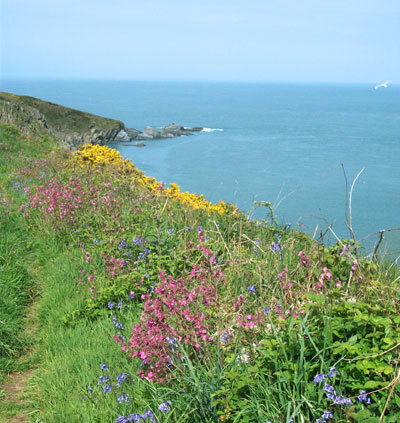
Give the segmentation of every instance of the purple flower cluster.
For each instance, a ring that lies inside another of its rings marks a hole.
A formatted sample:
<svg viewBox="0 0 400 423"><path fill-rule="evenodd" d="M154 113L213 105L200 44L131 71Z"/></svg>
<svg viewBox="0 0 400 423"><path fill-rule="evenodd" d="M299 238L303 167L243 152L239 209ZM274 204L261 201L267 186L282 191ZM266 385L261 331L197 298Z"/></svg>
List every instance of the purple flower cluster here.
<svg viewBox="0 0 400 423"><path fill-rule="evenodd" d="M325 382L323 390L325 391L326 397L332 401L336 405L352 405L352 400L337 394L333 386L326 382L326 379L330 379L335 377L337 375L337 371L335 367L331 367L329 373L325 374L319 374L315 375L313 382L318 383ZM327 423L327 420L334 418L332 412L328 411L324 411L321 417L316 420L316 423ZM359 401L365 400L368 403L365 395L365 391L360 391L360 394Z"/></svg>
<svg viewBox="0 0 400 423"><path fill-rule="evenodd" d="M143 415L136 413L130 414L128 417L124 416L120 416L113 422L118 423L141 422L143 422L147 421L157 423L156 417L154 415L151 410L146 410ZM171 405L171 401L168 401L161 403L158 408L158 410L165 413L169 413Z"/></svg>

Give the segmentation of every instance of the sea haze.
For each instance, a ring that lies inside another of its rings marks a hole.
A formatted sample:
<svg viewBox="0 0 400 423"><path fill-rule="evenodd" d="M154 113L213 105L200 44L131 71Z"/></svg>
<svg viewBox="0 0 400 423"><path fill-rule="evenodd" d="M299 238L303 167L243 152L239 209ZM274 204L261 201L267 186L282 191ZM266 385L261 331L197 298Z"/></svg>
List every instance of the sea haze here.
<svg viewBox="0 0 400 423"><path fill-rule="evenodd" d="M213 202L224 200L235 204L244 211L250 211L254 200L274 203L279 222L297 225L310 233L325 231L327 224L334 223L333 229L339 237L349 237L345 224L346 188L342 165L346 172L349 188L357 174L364 168L354 188L352 199L353 226L358 239L379 230L400 226L400 86L391 85L374 91L374 85L290 85L111 81L15 80L2 81L0 90L29 95L85 111L121 120L128 126L141 130L147 125L161 127L173 122L188 126L197 126L222 130L197 133L193 136L147 142L143 149L125 144L116 145L123 155L132 160L139 169L161 181L177 183L184 190L203 194ZM400 252L400 232L392 232L386 236L391 253Z"/></svg>

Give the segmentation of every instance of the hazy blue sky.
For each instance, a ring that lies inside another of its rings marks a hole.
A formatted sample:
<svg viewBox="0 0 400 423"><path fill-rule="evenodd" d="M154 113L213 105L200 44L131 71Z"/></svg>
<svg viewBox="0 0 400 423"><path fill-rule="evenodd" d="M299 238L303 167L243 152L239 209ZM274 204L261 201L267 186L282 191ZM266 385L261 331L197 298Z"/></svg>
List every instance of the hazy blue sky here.
<svg viewBox="0 0 400 423"><path fill-rule="evenodd" d="M275 81L298 82L381 82L385 80L400 82L400 0L128 0L1 0L0 40L1 64L0 75L4 77L106 78L152 80Z"/></svg>

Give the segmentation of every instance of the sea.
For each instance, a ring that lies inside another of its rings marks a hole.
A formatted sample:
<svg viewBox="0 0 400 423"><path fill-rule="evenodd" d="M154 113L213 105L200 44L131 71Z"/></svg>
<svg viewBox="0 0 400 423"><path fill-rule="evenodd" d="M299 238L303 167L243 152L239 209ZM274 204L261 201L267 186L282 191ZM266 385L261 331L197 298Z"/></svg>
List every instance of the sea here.
<svg viewBox="0 0 400 423"><path fill-rule="evenodd" d="M126 142L113 146L148 175L166 183L176 182L182 190L202 194L212 202L225 201L234 204L251 218L265 219L269 210L262 208L251 214L255 202L268 201L273 205L278 223L306 232L330 245L340 238L351 238L346 222L352 226L357 240L362 240L366 254L372 251L378 238L370 235L381 230L400 227L400 85L389 84L387 88L374 89L374 84L312 84L173 82L107 80L59 80L53 79L19 80L3 79L0 83L0 90L39 98L73 108L123 121L126 126L141 130L148 125L159 128L173 122L187 127L198 126L206 129L192 136L150 141L142 149ZM386 232L380 251L394 261L400 254L400 231Z"/></svg>

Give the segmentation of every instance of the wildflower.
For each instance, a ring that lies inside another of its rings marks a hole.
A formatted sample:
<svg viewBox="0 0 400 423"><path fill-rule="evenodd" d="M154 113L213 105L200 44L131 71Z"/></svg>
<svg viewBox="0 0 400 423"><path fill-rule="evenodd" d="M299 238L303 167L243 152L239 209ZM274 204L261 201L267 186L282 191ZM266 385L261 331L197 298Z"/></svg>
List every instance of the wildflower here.
<svg viewBox="0 0 400 423"><path fill-rule="evenodd" d="M279 243L273 243L272 242L271 247L273 253L280 252L281 252L281 247Z"/></svg>
<svg viewBox="0 0 400 423"><path fill-rule="evenodd" d="M321 417L324 419L331 419L333 418L333 414L329 411L324 411L323 415Z"/></svg>
<svg viewBox="0 0 400 423"><path fill-rule="evenodd" d="M156 420L155 421L155 416L153 414L151 410L146 410L144 414L142 416L143 419L145 419L149 418L151 422L155 422Z"/></svg>
<svg viewBox="0 0 400 423"><path fill-rule="evenodd" d="M88 393L91 395L93 391L92 387L89 385L88 388Z"/></svg>
<svg viewBox="0 0 400 423"><path fill-rule="evenodd" d="M128 295L128 296L131 300L134 299L135 294L134 291L130 291Z"/></svg>
<svg viewBox="0 0 400 423"><path fill-rule="evenodd" d="M318 418L316 421L316 423L327 423L326 420L325 420Z"/></svg>
<svg viewBox="0 0 400 423"><path fill-rule="evenodd" d="M108 375L107 374L105 375L100 376L99 380L97 384L99 385L105 382L108 382L110 380Z"/></svg>
<svg viewBox="0 0 400 423"><path fill-rule="evenodd" d="M337 375L337 371L335 367L331 367L330 370L329 374L328 372L328 377L331 378L335 377Z"/></svg>
<svg viewBox="0 0 400 423"><path fill-rule="evenodd" d="M114 303L110 301L108 304L108 308L111 309L113 309L114 305Z"/></svg>
<svg viewBox="0 0 400 423"><path fill-rule="evenodd" d="M359 402L361 402L365 401L367 405L371 404L371 398L367 397L366 391L364 390L360 390L360 395L358 397Z"/></svg>
<svg viewBox="0 0 400 423"><path fill-rule="evenodd" d="M124 416L119 416L118 418L113 421L116 423L129 423L131 420L128 418Z"/></svg>
<svg viewBox="0 0 400 423"><path fill-rule="evenodd" d="M158 408L161 412L169 413L170 409L169 407L171 406L171 401L167 401L162 403L161 403Z"/></svg>
<svg viewBox="0 0 400 423"><path fill-rule="evenodd" d="M250 284L247 290L248 292L252 292L255 296L256 294L256 289L254 285Z"/></svg>
<svg viewBox="0 0 400 423"><path fill-rule="evenodd" d="M118 322L115 317L116 316L112 316L112 319L115 327L119 329L124 330L124 328L122 324L123 323Z"/></svg>
<svg viewBox="0 0 400 423"><path fill-rule="evenodd" d="M300 262L301 266L305 267L309 267L311 260L310 256L306 255L303 251L301 251L298 253L298 257L300 257Z"/></svg>
<svg viewBox="0 0 400 423"><path fill-rule="evenodd" d="M331 393L335 392L333 386L329 385L330 384L325 384L324 387L324 391L329 392L327 393Z"/></svg>
<svg viewBox="0 0 400 423"><path fill-rule="evenodd" d="M172 228L168 230L168 235L171 235L175 230L176 229Z"/></svg>
<svg viewBox="0 0 400 423"><path fill-rule="evenodd" d="M124 305L123 301L119 301L117 307L119 310L124 306Z"/></svg>
<svg viewBox="0 0 400 423"><path fill-rule="evenodd" d="M277 279L280 279L282 281L284 280L288 271L288 268L286 267L284 267L282 271L282 272L277 275Z"/></svg>
<svg viewBox="0 0 400 423"><path fill-rule="evenodd" d="M103 370L108 370L108 368L106 364L104 363L103 363L100 365L102 371Z"/></svg>
<svg viewBox="0 0 400 423"><path fill-rule="evenodd" d="M129 374L127 373L120 373L117 377L117 386L119 386L123 383L121 382L128 382L129 380Z"/></svg>
<svg viewBox="0 0 400 423"><path fill-rule="evenodd" d="M317 374L314 378L313 383L319 383L325 380L326 375L322 374Z"/></svg>
<svg viewBox="0 0 400 423"><path fill-rule="evenodd" d="M123 392L122 394L118 396L117 392L116 395L116 396L119 403L122 404L124 401L127 405L129 402L129 396L128 394Z"/></svg>
<svg viewBox="0 0 400 423"><path fill-rule="evenodd" d="M113 387L112 386L111 384L106 384L103 388L104 393L106 394L111 391Z"/></svg>
<svg viewBox="0 0 400 423"><path fill-rule="evenodd" d="M128 421L130 422L134 421L135 422L139 422L144 419L140 414L134 413L132 414L130 414Z"/></svg>
<svg viewBox="0 0 400 423"><path fill-rule="evenodd" d="M270 314L271 309L267 306L265 306L263 310L264 310L265 315L268 316L269 312Z"/></svg>
<svg viewBox="0 0 400 423"><path fill-rule="evenodd" d="M229 338L229 336L228 332L224 332L224 333L220 338L221 341L225 343L227 343Z"/></svg>
<svg viewBox="0 0 400 423"><path fill-rule="evenodd" d="M142 245L142 240L141 242L140 238L136 237L133 242L134 245Z"/></svg>

